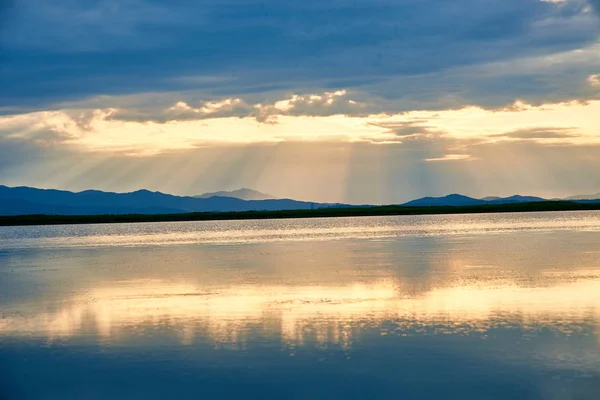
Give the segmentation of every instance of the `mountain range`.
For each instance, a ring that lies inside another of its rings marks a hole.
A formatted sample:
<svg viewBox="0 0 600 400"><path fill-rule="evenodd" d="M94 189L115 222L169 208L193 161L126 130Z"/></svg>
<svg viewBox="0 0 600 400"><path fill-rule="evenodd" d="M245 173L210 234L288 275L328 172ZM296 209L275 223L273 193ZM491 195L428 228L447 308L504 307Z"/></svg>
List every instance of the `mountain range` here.
<svg viewBox="0 0 600 400"><path fill-rule="evenodd" d="M201 212L252 211L294 210L339 207L369 207L335 203L318 203L285 199L277 199L272 196L249 189L241 189L236 191L207 193L196 196L178 196L145 190L140 190L128 193L117 193L92 190L77 192L49 189L40 189L28 187L9 187L0 185L0 215L23 215L38 214L61 215L135 214L165 214ZM426 197L410 201L400 205L417 207L438 206L465 206L491 204L503 204L548 201L539 197L517 195L503 198L499 197L486 197L479 199L457 194L441 197ZM561 200L581 202L600 202L600 193L593 195L583 195L566 198Z"/></svg>
<svg viewBox="0 0 600 400"><path fill-rule="evenodd" d="M595 200L600 199L600 192L597 193L589 195L580 195L568 197L563 200Z"/></svg>
<svg viewBox="0 0 600 400"><path fill-rule="evenodd" d="M75 193L70 191L24 187L9 187L0 185L0 215L52 214L57 215L87 215L110 214L155 214L203 212L293 210L332 207L348 207L342 204L318 203L284 199L246 200L234 197L213 196L208 198L187 196L178 196L145 190L140 190L129 193L117 193L89 190ZM249 195L244 190L240 195Z"/></svg>
<svg viewBox="0 0 600 400"><path fill-rule="evenodd" d="M540 197L516 195L504 198L491 196L478 199L458 194L453 194L442 197L426 197L410 201L401 205L406 206L469 206L491 204L508 204L534 202L547 201L549 200Z"/></svg>

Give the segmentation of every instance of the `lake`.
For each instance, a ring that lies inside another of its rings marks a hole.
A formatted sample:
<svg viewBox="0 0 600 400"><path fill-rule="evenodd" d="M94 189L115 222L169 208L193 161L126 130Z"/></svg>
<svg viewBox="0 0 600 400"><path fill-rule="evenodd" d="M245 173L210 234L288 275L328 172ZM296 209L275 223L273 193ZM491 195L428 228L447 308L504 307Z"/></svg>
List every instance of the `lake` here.
<svg viewBox="0 0 600 400"><path fill-rule="evenodd" d="M397 399L600 399L600 212L417 216L52 226L0 227L0 399L118 398L141 399L186 398L265 398L288 399L374 398Z"/></svg>

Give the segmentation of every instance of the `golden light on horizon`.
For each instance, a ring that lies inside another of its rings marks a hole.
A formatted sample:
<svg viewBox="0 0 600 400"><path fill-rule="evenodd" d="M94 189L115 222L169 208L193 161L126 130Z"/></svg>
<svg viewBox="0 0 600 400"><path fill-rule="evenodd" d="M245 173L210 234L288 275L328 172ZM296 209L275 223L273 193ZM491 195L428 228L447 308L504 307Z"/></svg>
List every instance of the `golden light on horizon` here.
<svg viewBox="0 0 600 400"><path fill-rule="evenodd" d="M509 196L529 188L536 189L524 194L550 198L579 194L560 187L551 187L558 170L572 167L580 172L576 181L580 187L594 180L590 172L597 158L592 154L600 142L600 101L550 103L534 106L518 99L505 108L489 109L473 106L441 110L416 110L401 112L368 112L370 105L352 100L353 92L340 90L318 94L296 95L266 104L248 104L238 98L217 99L193 106L181 100L164 107L141 110L123 108L71 109L0 116L0 130L7 132L5 139L51 153L67 152L69 156L44 164L14 164L6 175L21 177L7 182L11 186L21 185L40 186L39 182L51 182L51 187L122 191L123 186L131 189L146 188L175 194L194 195L193 191L216 191L248 187L306 201L370 204L402 203L416 197L448 194L450 189L432 193L442 185L429 180L450 181L454 178L476 194L457 189L469 196L486 196L491 187L498 194ZM554 155L558 146L571 153L563 162ZM598 189L590 183L585 191L593 192Z"/></svg>
<svg viewBox="0 0 600 400"><path fill-rule="evenodd" d="M87 122L83 123L72 117L73 111L48 111L0 117L0 128L10 130L9 138L33 139L48 145L61 143L96 152L123 152L130 155L147 156L167 151L182 150L209 145L244 145L260 143L341 141L340 142L367 142L377 144L401 143L402 139L384 125L388 124L407 123L431 132L441 132L456 139L479 138L500 139L500 135L521 130L551 128L568 130L564 136L532 138L543 143L560 143L585 144L600 143L600 132L596 129L600 124L600 100L581 102L575 101L534 106L518 100L512 105L503 109L490 110L475 106L437 111L418 110L392 114L353 115L340 108L339 114L321 116L273 114L277 119L268 123L260 122L253 116L225 116L217 118L210 116L222 108L239 104L240 99L226 99L207 103L207 108L197 112L198 118L173 119L162 122L151 120L122 120L114 117L118 109L101 109L91 110ZM329 100L346 97L347 91L318 95L308 95L301 98L310 105L313 97L327 108ZM276 102L274 106L264 106L284 113L299 100L298 96ZM39 137L39 130L53 132L55 138L50 141ZM183 102L177 102L170 110L188 110L189 106ZM590 82L595 82L593 75Z"/></svg>

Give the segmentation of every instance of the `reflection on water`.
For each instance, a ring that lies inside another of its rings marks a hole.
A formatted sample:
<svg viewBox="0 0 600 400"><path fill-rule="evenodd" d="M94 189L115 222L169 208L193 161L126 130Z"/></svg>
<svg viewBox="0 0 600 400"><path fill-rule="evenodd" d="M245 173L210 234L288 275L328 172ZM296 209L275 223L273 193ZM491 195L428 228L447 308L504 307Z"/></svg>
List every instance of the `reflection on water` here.
<svg viewBox="0 0 600 400"><path fill-rule="evenodd" d="M509 397L533 399L598 399L600 384L600 213L550 213L537 215L471 216L361 219L357 228L345 225L358 219L317 220L313 232L308 221L251 221L193 225L161 224L120 225L97 227L70 227L60 236L53 236L58 227L31 227L0 231L0 364L0 398L102 397L161 398L172 396L307 398L392 398L501 399ZM190 236L222 238L201 243L187 243ZM170 246L164 238L180 234L185 238ZM100 236L107 246L89 247Z"/></svg>
<svg viewBox="0 0 600 400"><path fill-rule="evenodd" d="M164 223L112 224L29 227L3 227L0 231L0 248L83 247L180 244L201 243L243 243L345 239L380 239L404 236L439 236L517 232L580 231L600 231L600 212L555 212L550 219L547 213L515 213L474 215L440 215L299 219L281 220L184 222Z"/></svg>
<svg viewBox="0 0 600 400"><path fill-rule="evenodd" d="M491 287L463 286L431 290L423 295L413 297L405 293L400 282L384 281L369 285L357 284L346 286L237 286L219 290L205 289L188 284L157 281L126 281L110 287L97 288L66 300L55 310L36 310L31 314L4 318L0 324L0 334L12 336L37 336L52 339L93 333L104 341L117 341L136 327L147 329L170 327L182 333L182 344L189 344L197 333L219 343L243 342L245 333L258 326L265 336L279 336L291 346L303 344L307 333L314 334L316 342L325 346L329 343L348 347L355 328L367 326L379 328L386 322L393 322L396 334L416 334L483 333L492 328L504 325L518 325L525 331L543 328L570 335L581 323L597 332L600 327L600 279L586 279L585 274L582 280L549 287L523 288L512 286Z"/></svg>

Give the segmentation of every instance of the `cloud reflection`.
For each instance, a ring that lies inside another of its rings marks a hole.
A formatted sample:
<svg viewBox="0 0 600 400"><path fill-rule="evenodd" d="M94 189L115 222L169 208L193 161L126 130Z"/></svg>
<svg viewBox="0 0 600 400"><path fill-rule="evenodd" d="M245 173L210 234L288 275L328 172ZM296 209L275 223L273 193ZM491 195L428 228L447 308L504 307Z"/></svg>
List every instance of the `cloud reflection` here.
<svg viewBox="0 0 600 400"><path fill-rule="evenodd" d="M382 280L369 284L352 284L341 286L283 286L239 285L220 288L196 286L188 283L159 280L131 280L107 287L98 287L77 295L55 307L41 307L34 310L25 305L13 308L21 311L0 319L0 335L11 337L39 337L53 340L84 336L97 338L102 342L115 344L132 335L152 335L162 329L175 332L183 344L190 344L197 338L209 339L217 346L245 347L250 336L258 333L262 337L281 340L289 348L305 344L312 344L322 347L331 345L350 348L361 328L376 328L381 334L412 335L472 334L485 336L491 329L516 327L526 333L546 329L565 336L580 330L591 330L597 338L600 333L600 278L582 270L571 282L535 288L506 285L464 285L434 289L419 295L410 294L410 289L399 280Z"/></svg>

